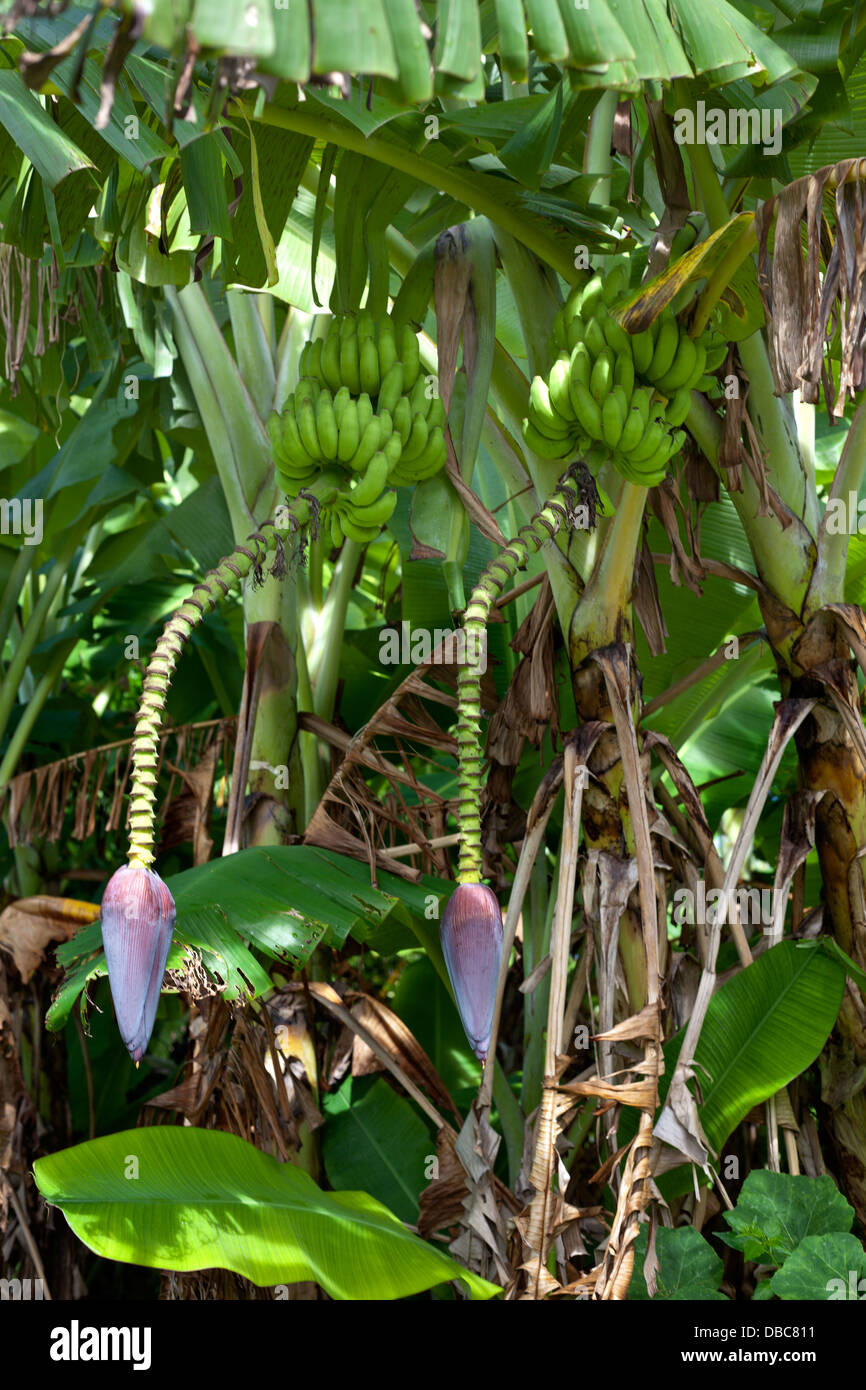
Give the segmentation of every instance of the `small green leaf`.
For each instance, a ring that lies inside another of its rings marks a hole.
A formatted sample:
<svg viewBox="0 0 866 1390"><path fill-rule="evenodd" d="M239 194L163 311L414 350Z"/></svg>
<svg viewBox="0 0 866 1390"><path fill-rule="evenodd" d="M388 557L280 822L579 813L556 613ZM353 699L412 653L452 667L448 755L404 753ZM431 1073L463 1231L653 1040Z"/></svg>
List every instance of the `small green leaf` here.
<svg viewBox="0 0 866 1390"><path fill-rule="evenodd" d="M725 1243L744 1252L747 1259L781 1265L807 1236L850 1232L855 1213L828 1174L817 1178L756 1169L748 1174L734 1209L725 1213L725 1218L732 1231L732 1235L719 1235Z"/></svg>
<svg viewBox="0 0 866 1390"><path fill-rule="evenodd" d="M404 1221L417 1223L419 1195L426 1183L425 1171L428 1159L435 1154L435 1142L408 1100L398 1094L380 1077L369 1087L349 1077L337 1092L324 1100L326 1123L322 1132L322 1154L331 1187L342 1189L363 1187Z"/></svg>
<svg viewBox="0 0 866 1390"><path fill-rule="evenodd" d="M693 1225L675 1228L660 1227L656 1233L656 1251L658 1265L656 1301L727 1301L718 1288L724 1272L723 1263ZM643 1272L648 1240L648 1225L642 1224L635 1247L634 1271L629 1289L629 1299L640 1301L650 1298Z"/></svg>
<svg viewBox="0 0 866 1390"><path fill-rule="evenodd" d="M866 1298L866 1254L860 1241L850 1234L837 1232L807 1236L770 1280L772 1293L785 1300L837 1301Z"/></svg>

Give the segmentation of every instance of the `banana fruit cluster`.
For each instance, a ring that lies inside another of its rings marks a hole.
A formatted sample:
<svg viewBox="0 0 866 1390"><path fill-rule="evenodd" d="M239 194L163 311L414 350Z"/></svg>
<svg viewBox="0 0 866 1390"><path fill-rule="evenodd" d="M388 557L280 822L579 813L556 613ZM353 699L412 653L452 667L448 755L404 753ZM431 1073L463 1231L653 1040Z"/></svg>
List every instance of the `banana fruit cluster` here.
<svg viewBox="0 0 866 1390"><path fill-rule="evenodd" d="M546 379L536 376L531 385L528 416L523 425L525 442L539 456L555 459L580 456L594 472L608 459L628 481L654 487L664 478L669 460L682 446L686 433L681 429L691 404L691 390L716 381L709 373L723 361L727 345L711 330L692 340L682 329L668 306L649 327L636 335L626 332L609 311L627 287L627 269L620 263L604 278L596 274L585 286L575 289L554 320L553 333L558 355Z"/></svg>
<svg viewBox="0 0 866 1390"><path fill-rule="evenodd" d="M421 369L417 337L408 324L398 330L388 314L376 319L363 309L358 314L332 317L326 336L306 343L299 358L300 381L280 413L272 412L267 424L278 481L290 498L316 482L323 515L335 546L347 537L362 544L375 538L394 510L397 486L410 486L436 474L446 463L445 411L437 392L431 395Z"/></svg>

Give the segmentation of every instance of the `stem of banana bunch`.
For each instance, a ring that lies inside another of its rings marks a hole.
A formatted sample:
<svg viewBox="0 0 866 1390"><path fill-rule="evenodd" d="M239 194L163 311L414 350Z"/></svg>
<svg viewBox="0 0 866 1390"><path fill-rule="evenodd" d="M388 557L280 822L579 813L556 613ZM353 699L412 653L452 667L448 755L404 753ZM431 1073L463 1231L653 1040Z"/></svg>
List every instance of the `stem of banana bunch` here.
<svg viewBox="0 0 866 1390"><path fill-rule="evenodd" d="M481 735L481 655L491 606L507 583L563 526L568 524L576 494L571 484L563 484L534 517L489 563L474 589L464 615L465 661L458 674L458 814L460 838L457 883L480 883L482 864L481 826L479 808L483 785L483 759ZM523 1115L496 1056L486 1072L479 1099L489 1101L491 1087L499 1112L508 1151L510 1180L514 1185L519 1174L523 1141Z"/></svg>
<svg viewBox="0 0 866 1390"><path fill-rule="evenodd" d="M334 712L345 624L356 572L365 547L356 541L345 538L326 599L316 618L317 629L308 660L308 667L313 689L313 708L315 713L325 719L331 720Z"/></svg>
<svg viewBox="0 0 866 1390"><path fill-rule="evenodd" d="M273 521L268 521L239 545L199 582L165 625L146 670L132 745L133 768L129 810L130 844L128 856L132 863L148 866L153 862L154 825L159 743L168 691L175 667L192 632L224 597L241 586L251 572L260 583L264 581L263 565L273 550L284 563L280 536ZM299 500L291 511L297 529L310 518L310 502Z"/></svg>
<svg viewBox="0 0 866 1390"><path fill-rule="evenodd" d="M539 513L492 560L481 575L464 614L466 658L458 674L458 720L456 731L458 750L458 796L460 837L457 882L463 884L480 882L482 866L480 803L484 782L481 731L481 694L482 656L491 606L506 584L548 540L553 538L561 526L567 523L574 507L575 493L570 485L564 484L544 505Z"/></svg>

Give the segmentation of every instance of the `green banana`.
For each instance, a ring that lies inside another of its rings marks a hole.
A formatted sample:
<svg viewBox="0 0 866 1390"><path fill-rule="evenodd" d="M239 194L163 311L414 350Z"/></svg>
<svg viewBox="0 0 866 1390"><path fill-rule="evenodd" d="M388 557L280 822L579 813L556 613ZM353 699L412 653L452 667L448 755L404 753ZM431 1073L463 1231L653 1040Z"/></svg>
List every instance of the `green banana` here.
<svg viewBox="0 0 866 1390"><path fill-rule="evenodd" d="M619 299L628 287L628 272L626 266L620 261L608 273L604 281L601 298L604 304L609 307Z"/></svg>
<svg viewBox="0 0 866 1390"><path fill-rule="evenodd" d="M361 526L375 526L379 528L389 520L395 508L397 500L396 491L392 488L383 491L375 502L367 506L356 506L353 498L343 509L355 524Z"/></svg>
<svg viewBox="0 0 866 1390"><path fill-rule="evenodd" d="M356 472L361 472L365 471L370 461L383 442L383 435L382 424L378 416L373 416L361 431L357 450L348 462L351 469ZM359 425L360 423L360 409L359 411Z"/></svg>
<svg viewBox="0 0 866 1390"><path fill-rule="evenodd" d="M375 339L370 336L362 338L358 334L358 343L359 377L361 390L371 395L375 395L380 388L380 377L379 354Z"/></svg>
<svg viewBox="0 0 866 1390"><path fill-rule="evenodd" d="M698 340L696 344L696 361L691 375L685 384L691 387L695 385L703 376L706 370L707 352L705 344Z"/></svg>
<svg viewBox="0 0 866 1390"><path fill-rule="evenodd" d="M636 464L641 464L653 456L660 446L667 433L663 423L659 421L653 421L649 425L639 446L631 452L630 461Z"/></svg>
<svg viewBox="0 0 866 1390"><path fill-rule="evenodd" d="M356 323L356 332L360 342L362 340L376 337L376 321L370 311L365 308L358 311Z"/></svg>
<svg viewBox="0 0 866 1390"><path fill-rule="evenodd" d="M554 438L541 434L527 418L523 423L523 437L529 449L540 457L554 459L564 458L570 451L570 441L567 436Z"/></svg>
<svg viewBox="0 0 866 1390"><path fill-rule="evenodd" d="M359 420L359 428L362 434L374 415L372 404L368 393L362 393L357 400L357 405Z"/></svg>
<svg viewBox="0 0 866 1390"><path fill-rule="evenodd" d="M622 454L630 454L639 444L643 437L646 426L646 422L637 408L630 408L618 444L618 452Z"/></svg>
<svg viewBox="0 0 866 1390"><path fill-rule="evenodd" d="M338 330L341 344L349 338L357 335L357 323L356 319L353 315L349 314L340 317Z"/></svg>
<svg viewBox="0 0 866 1390"><path fill-rule="evenodd" d="M574 347L569 360L569 386L570 392L575 381L580 381L588 388L592 369L592 359L584 342L580 342Z"/></svg>
<svg viewBox="0 0 866 1390"><path fill-rule="evenodd" d="M333 406L332 398L329 391L323 390L318 397L315 406L316 434L323 457L329 461L337 459L338 441L338 431Z"/></svg>
<svg viewBox="0 0 866 1390"><path fill-rule="evenodd" d="M708 372L714 372L723 364L727 356L728 350L728 344L724 341L717 342L710 338L709 344L705 344L706 348L706 357L705 370Z"/></svg>
<svg viewBox="0 0 866 1390"><path fill-rule="evenodd" d="M594 399L600 405L612 389L615 358L613 353L608 346L596 358L591 374L589 388Z"/></svg>
<svg viewBox="0 0 866 1390"><path fill-rule="evenodd" d="M447 455L444 433L441 427L437 425L429 433L427 442L421 453L413 462L413 469L419 479L436 473L444 466Z"/></svg>
<svg viewBox="0 0 866 1390"><path fill-rule="evenodd" d="M429 401L429 408L426 414L428 429L432 429L438 426L444 431L447 420L444 404L438 393Z"/></svg>
<svg viewBox="0 0 866 1390"><path fill-rule="evenodd" d="M575 416L569 393L570 359L568 355L560 355L552 366L548 379L548 391L550 402L555 412L567 423L573 423Z"/></svg>
<svg viewBox="0 0 866 1390"><path fill-rule="evenodd" d="M381 381L399 358L395 333L393 322L387 318L380 320L378 328L377 347L379 362L379 377Z"/></svg>
<svg viewBox="0 0 866 1390"><path fill-rule="evenodd" d="M604 285L603 277L599 274L595 274L585 286L579 297L579 314L585 320L589 319L598 305L602 300Z"/></svg>
<svg viewBox="0 0 866 1390"><path fill-rule="evenodd" d="M431 398L426 395L426 379L420 375L409 393L410 404L413 415L427 416L431 405Z"/></svg>
<svg viewBox="0 0 866 1390"><path fill-rule="evenodd" d="M340 428L343 414L346 407L352 400L351 394L346 386L340 386L337 390L333 397L333 403L335 418L337 423L338 429Z"/></svg>
<svg viewBox="0 0 866 1390"><path fill-rule="evenodd" d="M650 367L645 374L649 380L655 383L669 371L672 365L680 339L680 329L672 313L668 317L665 310L660 322L656 342Z"/></svg>
<svg viewBox="0 0 866 1390"><path fill-rule="evenodd" d="M399 432L393 430L386 440L383 446L383 451L387 459L389 468L398 464L402 456L402 441Z"/></svg>
<svg viewBox="0 0 866 1390"><path fill-rule="evenodd" d="M687 417L691 404L691 390L685 386L678 389L669 403L666 412L666 419L669 426L681 426Z"/></svg>
<svg viewBox="0 0 866 1390"><path fill-rule="evenodd" d="M632 352L636 371L639 375L645 376L651 364L654 350L654 342L652 334L648 328L637 333L630 335Z"/></svg>
<svg viewBox="0 0 866 1390"><path fill-rule="evenodd" d="M340 370L340 346L339 335L337 331L330 331L324 341L321 358L322 375L331 392L338 393L341 388L342 382Z"/></svg>
<svg viewBox="0 0 866 1390"><path fill-rule="evenodd" d="M338 422L339 437L338 442L337 457L340 462L348 465L358 450L361 436L358 408L356 402L351 399L345 404ZM337 414L336 401L335 402L335 418Z"/></svg>
<svg viewBox="0 0 866 1390"><path fill-rule="evenodd" d="M392 413L401 397L404 387L404 367L400 361L395 361L382 380L379 389L377 408L379 412L386 410Z"/></svg>
<svg viewBox="0 0 866 1390"><path fill-rule="evenodd" d="M373 456L365 471L348 494L354 507L359 506L366 506L376 501L380 496L386 486L389 467L389 462L384 452L378 450Z"/></svg>
<svg viewBox="0 0 866 1390"><path fill-rule="evenodd" d="M562 417L557 415L551 403L547 384L541 376L533 377L530 392L528 418L540 433L556 437L563 436L569 432L570 426Z"/></svg>
<svg viewBox="0 0 866 1390"><path fill-rule="evenodd" d="M682 334L679 339L672 365L666 373L655 378L656 388L669 397L681 387L689 383L693 376L697 358L697 347L695 341L686 334Z"/></svg>
<svg viewBox="0 0 866 1390"><path fill-rule="evenodd" d="M302 443L297 424L294 408L294 402L291 397L280 418L281 426L281 448L277 456L278 462L284 473L300 475L311 467L318 468L319 462L311 456Z"/></svg>
<svg viewBox="0 0 866 1390"><path fill-rule="evenodd" d="M616 388L621 394L617 395L616 391L612 390L603 398L601 413L602 427L604 441L612 450L617 447L623 431L625 420L625 411L622 403L622 388Z"/></svg>
<svg viewBox="0 0 866 1390"><path fill-rule="evenodd" d="M275 468L276 479L278 484L288 497L294 498L300 490L313 481L317 475L317 470L314 466L303 475L287 474L280 467Z"/></svg>
<svg viewBox="0 0 866 1390"><path fill-rule="evenodd" d="M573 351L577 344L584 341L585 331L585 326L583 322L580 318L575 318L567 325L566 334L566 345L569 352Z"/></svg>
<svg viewBox="0 0 866 1390"><path fill-rule="evenodd" d="M317 377L309 376L300 377L294 393L296 399L304 396L308 396L314 404L317 399L320 392L323 388L322 381Z"/></svg>
<svg viewBox="0 0 866 1390"><path fill-rule="evenodd" d="M295 399L295 418L301 443L308 454L317 461L322 461L323 455L318 440L314 402L310 396L306 395L299 399L296 394Z"/></svg>
<svg viewBox="0 0 866 1390"><path fill-rule="evenodd" d="M612 316L608 315L602 322L602 328L607 344L617 356L632 358L632 344L630 336Z"/></svg>
<svg viewBox="0 0 866 1390"><path fill-rule="evenodd" d="M405 463L409 463L420 455L425 448L430 431L427 420L422 416L417 414L413 417L411 432L403 447L402 458Z"/></svg>
<svg viewBox="0 0 866 1390"><path fill-rule="evenodd" d="M633 393L631 403L633 408L636 408L640 413L645 428L649 422L652 399L652 389L645 387L639 387Z"/></svg>
<svg viewBox="0 0 866 1390"><path fill-rule="evenodd" d="M403 365L404 373L404 390L410 390L417 379L420 371L420 351L417 337L410 324L404 324L401 329L400 336L400 359Z"/></svg>
<svg viewBox="0 0 866 1390"><path fill-rule="evenodd" d="M341 525L339 516L336 510L332 508L328 515L332 545L335 548L339 549L342 545L345 537Z"/></svg>
<svg viewBox="0 0 866 1390"><path fill-rule="evenodd" d="M617 356L614 368L614 383L622 387L629 402L634 391L635 381L635 371L633 358L630 350L629 353Z"/></svg>
<svg viewBox="0 0 866 1390"><path fill-rule="evenodd" d="M360 379L359 350L357 337L354 333L342 339L340 346L340 372L342 384L346 384L353 395L359 395L362 390Z"/></svg>
<svg viewBox="0 0 866 1390"><path fill-rule="evenodd" d="M584 333L584 340L592 357L596 359L606 346L606 341L601 323L598 316L594 316L587 321Z"/></svg>
<svg viewBox="0 0 866 1390"><path fill-rule="evenodd" d="M322 369L322 359L323 355L324 341L320 338L314 340L311 344L309 356L306 368L306 373L310 376L318 379L323 382L325 381Z"/></svg>
<svg viewBox="0 0 866 1390"><path fill-rule="evenodd" d="M347 538L352 540L359 544L366 544L376 539L381 529L381 526L367 527L358 526L351 518L343 507L340 514L341 526Z"/></svg>
<svg viewBox="0 0 866 1390"><path fill-rule="evenodd" d="M593 439L600 442L603 438L603 432L600 408L589 390L580 380L571 384L571 395L577 419L584 431Z"/></svg>
<svg viewBox="0 0 866 1390"><path fill-rule="evenodd" d="M405 445L411 433L413 422L413 418L408 396L402 395L393 409L392 416L395 431L399 434L401 445Z"/></svg>
<svg viewBox="0 0 866 1390"><path fill-rule="evenodd" d="M680 452L687 438L686 431L677 428L671 436L671 445L669 454L669 458Z"/></svg>

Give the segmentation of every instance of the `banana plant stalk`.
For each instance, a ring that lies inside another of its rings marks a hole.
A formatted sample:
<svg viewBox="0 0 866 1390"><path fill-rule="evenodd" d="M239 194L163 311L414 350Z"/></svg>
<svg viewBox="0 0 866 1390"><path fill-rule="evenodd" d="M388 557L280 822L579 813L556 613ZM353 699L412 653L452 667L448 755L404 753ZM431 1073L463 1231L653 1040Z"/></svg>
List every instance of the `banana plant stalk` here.
<svg viewBox="0 0 866 1390"><path fill-rule="evenodd" d="M503 943L503 928L500 907L491 889L481 881L482 857L480 802L483 790L483 756L481 744L481 695L482 653L491 606L506 584L548 540L552 539L573 513L575 494L569 483L564 485L489 564L473 592L464 617L466 659L458 674L458 792L459 841L458 885L448 903L441 922L440 937L449 976L463 1027L474 1053L484 1064L488 1056Z"/></svg>

